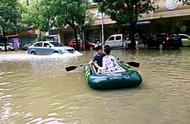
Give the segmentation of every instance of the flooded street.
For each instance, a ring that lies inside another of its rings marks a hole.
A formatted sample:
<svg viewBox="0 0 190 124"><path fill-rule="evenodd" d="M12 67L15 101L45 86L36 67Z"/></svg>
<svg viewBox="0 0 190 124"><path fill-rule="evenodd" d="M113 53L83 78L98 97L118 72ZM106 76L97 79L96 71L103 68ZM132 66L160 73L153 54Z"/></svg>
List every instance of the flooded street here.
<svg viewBox="0 0 190 124"><path fill-rule="evenodd" d="M28 56L27 53L22 52L16 53L0 53L0 124L60 124L111 124L170 124L190 124L190 48L183 48L179 50L160 51L154 50L139 50L137 53L129 51L115 50L111 53L122 61L135 61L141 63L141 67L138 69L141 73L144 80L140 88L105 91L99 91L93 90L85 83L83 68L79 68L69 73L65 72L65 66L78 65L88 62L93 54L93 52L83 52L83 56L71 56L69 55L65 57L59 56Z"/></svg>

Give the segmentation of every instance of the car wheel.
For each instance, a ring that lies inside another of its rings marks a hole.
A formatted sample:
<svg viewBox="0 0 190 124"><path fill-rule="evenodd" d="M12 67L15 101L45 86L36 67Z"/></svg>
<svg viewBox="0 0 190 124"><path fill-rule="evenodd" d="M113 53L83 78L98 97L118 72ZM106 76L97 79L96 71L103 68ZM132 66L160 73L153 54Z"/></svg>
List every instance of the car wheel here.
<svg viewBox="0 0 190 124"><path fill-rule="evenodd" d="M1 51L2 51L1 47L0 50Z"/></svg>
<svg viewBox="0 0 190 124"><path fill-rule="evenodd" d="M58 51L54 51L53 54L59 54L59 52Z"/></svg>
<svg viewBox="0 0 190 124"><path fill-rule="evenodd" d="M36 52L32 51L31 53L32 55L36 55Z"/></svg>
<svg viewBox="0 0 190 124"><path fill-rule="evenodd" d="M8 51L11 51L11 48L9 48Z"/></svg>

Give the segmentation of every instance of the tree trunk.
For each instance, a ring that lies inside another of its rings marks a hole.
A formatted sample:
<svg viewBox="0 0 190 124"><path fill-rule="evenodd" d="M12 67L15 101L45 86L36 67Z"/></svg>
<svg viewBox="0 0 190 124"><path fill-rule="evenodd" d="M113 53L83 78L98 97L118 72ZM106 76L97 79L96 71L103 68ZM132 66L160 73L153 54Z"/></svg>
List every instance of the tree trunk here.
<svg viewBox="0 0 190 124"><path fill-rule="evenodd" d="M133 13L130 19L130 23L129 21L130 25L130 33L131 45L131 49L136 49L136 46L135 35L137 32L136 31L136 27L138 19L137 5L136 4L132 4L131 9Z"/></svg>
<svg viewBox="0 0 190 124"><path fill-rule="evenodd" d="M86 45L85 47L86 42L85 39L85 31L83 29L82 34L82 42L83 48L85 51L86 47L85 49Z"/></svg>
<svg viewBox="0 0 190 124"><path fill-rule="evenodd" d="M130 22L130 33L131 45L131 49L136 49L136 45L135 36L134 38L136 31L136 22Z"/></svg>
<svg viewBox="0 0 190 124"><path fill-rule="evenodd" d="M5 34L5 30L3 26L2 28L3 32L3 38L5 49L6 52L7 50L7 46Z"/></svg>
<svg viewBox="0 0 190 124"><path fill-rule="evenodd" d="M77 30L75 26L73 26L75 39L77 44L77 45L76 49L79 50L80 49L79 44L77 33Z"/></svg>

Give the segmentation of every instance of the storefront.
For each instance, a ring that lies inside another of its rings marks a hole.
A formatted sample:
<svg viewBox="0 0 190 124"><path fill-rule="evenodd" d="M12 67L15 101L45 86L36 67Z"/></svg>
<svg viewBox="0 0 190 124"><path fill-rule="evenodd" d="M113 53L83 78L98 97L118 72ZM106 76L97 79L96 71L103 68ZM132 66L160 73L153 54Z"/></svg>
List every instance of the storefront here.
<svg viewBox="0 0 190 124"><path fill-rule="evenodd" d="M140 19L139 17L138 27L141 31L142 33L147 34L152 34L165 32L178 33L183 33L190 34L190 5L184 5L180 2L177 0L153 0L155 4L155 6L159 6L158 7L154 12L150 12L149 14L144 14ZM85 41L89 41L91 39L97 39L101 40L101 26L102 22L101 18L101 14L98 10L96 2L92 4L94 5L89 9L89 12L93 14L95 19L95 22L93 26L88 29L85 33ZM104 16L104 30L105 40L111 35L113 34L127 32L127 29L123 28L121 25L117 25L117 23L109 18L109 16L105 15ZM61 42L65 43L75 38L72 30L69 26L69 28L65 28L61 30L60 38ZM92 3L94 0L91 0Z"/></svg>
<svg viewBox="0 0 190 124"><path fill-rule="evenodd" d="M14 33L16 32L5 32L5 36L8 44L9 43L13 44L14 47L16 45L14 45L16 41L17 46L20 46L21 47L25 45L26 44L31 44L37 41L38 41L39 30L32 29L24 32ZM2 40L1 42L3 42Z"/></svg>
<svg viewBox="0 0 190 124"><path fill-rule="evenodd" d="M148 34L152 34L164 32L181 33L183 33L190 34L190 6L188 5L183 5L183 3L178 1L179 0L154 0L155 6L158 6L158 10L157 8L154 12L150 12L149 14L141 15L143 16L139 19L138 26L142 31L144 33ZM116 22L111 20L108 16L104 16L105 33L105 39L107 36L106 37L107 34L109 35L117 32L116 31L117 29L119 34L120 33L122 29L120 26L117 26ZM94 29L98 29L100 30L95 32L101 32L101 19L99 18L100 12L98 12L97 5L95 4L89 11L94 14L94 15L96 19L94 26L93 25ZM109 33L106 34L107 30L106 32L107 29L110 33ZM89 35L89 37L93 36L94 35ZM112 27L111 29L108 27Z"/></svg>

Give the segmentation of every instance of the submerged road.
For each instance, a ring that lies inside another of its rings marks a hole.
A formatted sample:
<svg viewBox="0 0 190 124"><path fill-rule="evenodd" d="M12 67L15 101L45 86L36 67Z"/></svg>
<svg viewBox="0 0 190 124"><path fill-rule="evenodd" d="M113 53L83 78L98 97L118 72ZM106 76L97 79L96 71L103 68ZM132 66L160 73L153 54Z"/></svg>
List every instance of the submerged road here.
<svg viewBox="0 0 190 124"><path fill-rule="evenodd" d="M139 69L144 79L142 84L139 88L105 91L98 91L90 89L85 82L83 68L79 68L71 72L67 73L64 68L71 65L79 65L88 62L94 53L92 52L83 52L83 56L77 56L80 54L63 56L59 55L53 56L29 56L25 53L21 52L17 53L13 52L9 53L0 53L0 124L63 124L127 124L125 123L134 124L190 124L190 48L183 48L179 50L160 51L154 50L141 50L136 52L117 50L112 51L113 55L124 61L134 61L142 63Z"/></svg>

